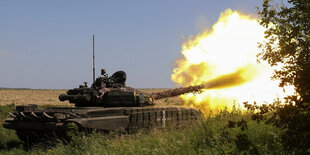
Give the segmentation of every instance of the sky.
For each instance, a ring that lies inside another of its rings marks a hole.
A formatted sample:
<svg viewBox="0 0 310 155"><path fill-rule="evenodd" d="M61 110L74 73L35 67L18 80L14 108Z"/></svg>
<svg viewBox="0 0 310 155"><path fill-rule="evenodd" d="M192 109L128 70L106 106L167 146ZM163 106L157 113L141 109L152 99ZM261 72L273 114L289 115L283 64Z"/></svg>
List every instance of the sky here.
<svg viewBox="0 0 310 155"><path fill-rule="evenodd" d="M92 35L95 34L96 68L96 77L100 76L100 69L105 68L110 76L119 69L127 72L127 85L138 88L172 88L177 86L170 78L176 60L182 57L181 46L190 36L194 36L211 27L217 20L221 13L228 8L256 16L256 6L261 6L261 0L197 0L191 1L187 0L151 1L135 0L131 1L121 0L117 1L109 0L90 0L86 1L78 0L55 0L51 1L29 0L25 1L9 0L1 0L0 5L0 87L15 88L54 89L68 89L76 87L84 82L92 83Z"/></svg>

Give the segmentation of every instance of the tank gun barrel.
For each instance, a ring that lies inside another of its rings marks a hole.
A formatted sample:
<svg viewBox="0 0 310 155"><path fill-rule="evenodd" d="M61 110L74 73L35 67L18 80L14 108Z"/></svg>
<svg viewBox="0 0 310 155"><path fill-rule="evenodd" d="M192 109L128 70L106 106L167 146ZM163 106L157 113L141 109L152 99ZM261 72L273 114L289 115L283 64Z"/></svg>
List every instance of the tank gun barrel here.
<svg viewBox="0 0 310 155"><path fill-rule="evenodd" d="M151 97L155 100L171 97L173 97L189 93L198 92L198 93L201 92L202 89L206 88L206 85L205 84L201 84L201 85L192 86L176 88L167 90L162 92L154 93L150 94Z"/></svg>

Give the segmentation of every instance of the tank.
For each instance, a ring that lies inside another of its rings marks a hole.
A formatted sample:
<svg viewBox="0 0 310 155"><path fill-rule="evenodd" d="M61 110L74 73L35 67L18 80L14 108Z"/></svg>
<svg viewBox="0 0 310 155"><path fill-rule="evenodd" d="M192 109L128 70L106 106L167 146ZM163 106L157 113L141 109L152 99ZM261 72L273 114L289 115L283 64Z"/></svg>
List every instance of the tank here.
<svg viewBox="0 0 310 155"><path fill-rule="evenodd" d="M132 133L136 132L140 129L147 128L165 128L169 126L174 126L178 127L197 119L202 116L200 111L189 107L175 106L154 106L154 100L181 95L186 93L199 91L204 88L202 85L172 89L162 92L147 94L140 92L134 88L126 86L126 73L123 71L118 71L109 77L105 70L101 70L101 76L96 79L89 88L86 82L77 88L68 90L66 94L59 95L59 101L69 101L75 107L61 107L39 108L35 104L16 106L15 111L9 113L9 117L3 122L3 127L9 129L14 129L21 140L27 143L33 142L45 136L62 137L68 137L68 131L76 130L79 131L96 129L104 132L111 131L126 133Z"/></svg>

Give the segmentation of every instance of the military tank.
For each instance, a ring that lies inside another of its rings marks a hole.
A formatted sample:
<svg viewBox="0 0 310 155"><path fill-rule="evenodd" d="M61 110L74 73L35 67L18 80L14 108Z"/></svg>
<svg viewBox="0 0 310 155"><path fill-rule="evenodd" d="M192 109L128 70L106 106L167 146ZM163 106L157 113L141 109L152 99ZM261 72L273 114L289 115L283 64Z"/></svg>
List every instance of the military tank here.
<svg viewBox="0 0 310 155"><path fill-rule="evenodd" d="M3 127L9 129L14 129L21 140L28 143L46 136L61 137L66 137L68 132L72 130L90 130L94 129L104 131L113 131L125 133L133 133L143 128L164 128L168 126L180 126L197 119L201 116L201 112L193 108L178 106L154 106L154 100L175 96L191 92L195 92L202 89L203 85L172 89L162 92L150 94L144 94L133 88L126 86L126 73L122 71L115 72L112 76L108 76L105 70L101 70L101 76L96 79L90 87L85 83L77 88L68 90L66 94L59 95L59 101L69 101L75 107L53 107L43 109L34 104L16 106L15 111L9 113L9 117L3 122Z"/></svg>

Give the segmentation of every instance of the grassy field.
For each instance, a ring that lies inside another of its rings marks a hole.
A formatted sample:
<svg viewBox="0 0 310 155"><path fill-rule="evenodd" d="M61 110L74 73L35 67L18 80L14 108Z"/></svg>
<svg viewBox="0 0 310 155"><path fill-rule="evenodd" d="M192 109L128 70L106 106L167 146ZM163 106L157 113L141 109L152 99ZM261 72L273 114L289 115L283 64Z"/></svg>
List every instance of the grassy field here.
<svg viewBox="0 0 310 155"><path fill-rule="evenodd" d="M58 100L58 98L59 94L63 94L66 93L66 90L42 90L22 89L0 89L0 105L6 105L10 104L21 105L29 104L48 105L62 105L67 106L70 104L67 102L62 102Z"/></svg>
<svg viewBox="0 0 310 155"><path fill-rule="evenodd" d="M69 144L59 143L55 146L49 148L37 146L29 150L25 150L21 142L17 137L14 130L7 130L2 127L2 123L7 116L9 111L11 111L19 104L24 104L35 103L41 106L54 105L70 105L70 104L57 101L58 95L66 90L1 90L1 102L6 101L5 105L0 106L0 154L92 154L289 154L293 152L283 152L280 135L282 131L275 127L261 122L251 120L251 113L234 110L231 112L223 111L215 116L200 120L197 124L189 126L183 129L165 129L157 130L157 129L142 131L132 135L111 133L106 135L97 133L93 133L86 135L83 133L73 136L73 140ZM156 101L158 105L178 105L183 102L178 98L173 98ZM142 91L148 93L162 90L151 89Z"/></svg>

